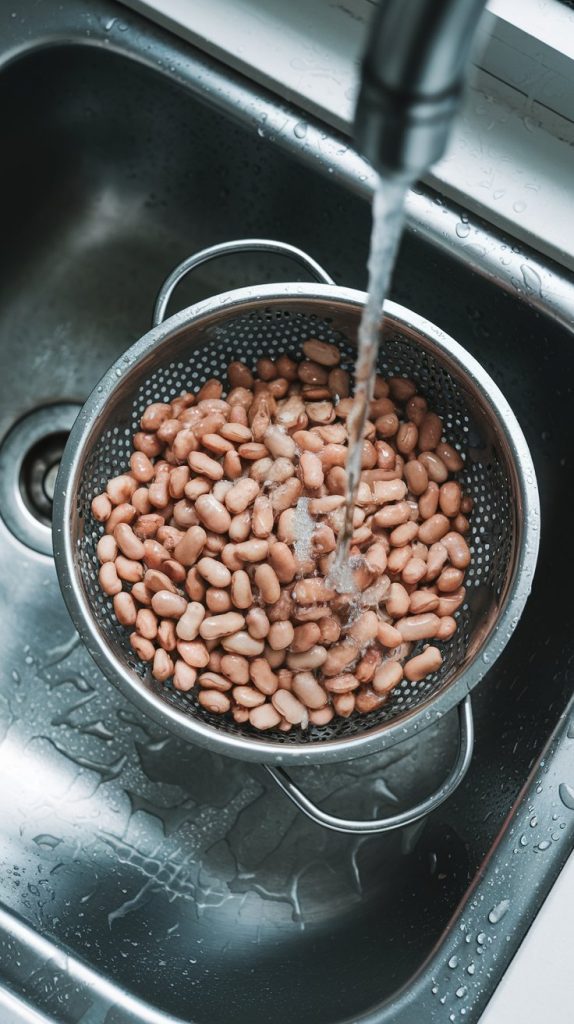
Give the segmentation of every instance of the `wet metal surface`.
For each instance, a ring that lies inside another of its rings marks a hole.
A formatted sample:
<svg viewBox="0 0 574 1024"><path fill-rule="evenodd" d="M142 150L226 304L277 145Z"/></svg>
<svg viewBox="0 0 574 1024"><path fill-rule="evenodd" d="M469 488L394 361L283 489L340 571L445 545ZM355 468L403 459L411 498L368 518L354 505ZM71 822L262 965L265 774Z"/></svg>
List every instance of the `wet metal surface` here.
<svg viewBox="0 0 574 1024"><path fill-rule="evenodd" d="M31 549L0 520L1 654L0 709L0 971L8 986L60 1024L182 1019L197 1022L313 1020L317 1024L357 1018L387 1000L403 1013L406 997L394 997L430 953L460 902L477 950L481 932L470 886L488 849L500 838L496 877L507 880L485 909L499 916L523 856L536 865L536 893L542 898L572 844L570 794L574 779L560 776L538 795L533 781L530 818L512 838L499 830L567 702L573 645L567 606L555 588L572 576L572 552L563 545L572 505L571 339L557 323L528 307L519 288L513 297L411 232L402 246L392 297L433 320L471 350L503 389L528 436L541 488L543 527L540 566L526 613L502 658L476 694L477 751L464 785L436 814L410 832L359 841L320 830L301 817L260 769L185 747L142 718L100 675L75 636L59 592L51 557ZM106 37L149 60L159 37L164 56L170 40L112 4L103 4L95 22L78 19L83 43L101 35L100 49L69 46L21 56L0 73L4 143L2 193L12 198L3 215L3 241L10 255L0 282L0 445L23 416L53 403L81 403L111 361L148 328L155 294L167 272L193 250L230 237L281 237L308 250L342 283L363 288L369 231L368 204L308 157L261 136L255 114L240 125L169 81L164 57L156 73L104 45ZM365 761L298 772L308 791L332 811L370 815L396 809L430 791L453 759L456 724L451 715L413 741ZM529 917L517 921L513 900L494 929L512 928L512 942L501 939L498 960L471 999L445 986L458 969L443 966L435 999L428 988L428 1020L474 1020ZM177 305L232 286L277 278L277 265L257 257L214 269L177 294ZM23 48L33 28L31 12L20 27ZM469 959L463 985L473 994ZM422 1019L415 1003L405 1021ZM548 816L535 809L547 797Z"/></svg>

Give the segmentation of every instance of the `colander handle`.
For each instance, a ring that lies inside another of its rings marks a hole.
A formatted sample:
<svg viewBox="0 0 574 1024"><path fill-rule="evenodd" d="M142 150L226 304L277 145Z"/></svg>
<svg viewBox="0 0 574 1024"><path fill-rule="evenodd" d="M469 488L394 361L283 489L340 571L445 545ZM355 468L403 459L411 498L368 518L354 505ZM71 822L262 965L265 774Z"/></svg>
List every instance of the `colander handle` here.
<svg viewBox="0 0 574 1024"><path fill-rule="evenodd" d="M458 705L459 725L459 747L456 761L447 778L435 792L413 807L398 814L372 820L358 820L341 818L328 813L316 805L298 788L284 769L268 765L264 765L275 781L298 808L314 822L334 831L352 834L371 834L387 832L413 823L427 815L445 801L454 791L463 778L469 766L473 750L474 736L473 718L470 697L468 696Z"/></svg>
<svg viewBox="0 0 574 1024"><path fill-rule="evenodd" d="M169 300L175 287L190 271L202 264L218 257L243 252L268 252L288 256L305 267L319 281L328 284L334 284L333 278L310 256L302 250L290 244L279 241L264 239L242 239L213 245L198 252L185 260L177 266L163 283L157 297L153 314L153 327L159 325L164 319Z"/></svg>

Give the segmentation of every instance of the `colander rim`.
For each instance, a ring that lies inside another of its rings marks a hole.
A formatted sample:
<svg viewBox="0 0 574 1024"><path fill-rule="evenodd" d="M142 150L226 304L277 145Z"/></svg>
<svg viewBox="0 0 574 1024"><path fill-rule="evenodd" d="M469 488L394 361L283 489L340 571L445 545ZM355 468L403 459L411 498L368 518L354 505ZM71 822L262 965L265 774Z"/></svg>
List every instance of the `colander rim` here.
<svg viewBox="0 0 574 1024"><path fill-rule="evenodd" d="M365 292L335 285L284 282L229 290L188 306L149 330L110 366L85 402L72 429L61 462L54 499L53 526L54 558L62 592L73 622L85 646L102 672L137 706L179 738L243 760L273 764L319 764L352 759L385 749L425 728L449 711L480 683L504 649L520 617L531 588L539 545L539 498L534 466L524 434L504 395L481 364L456 341L434 323L396 302L386 301L384 308L388 328L416 333L424 348L437 349L442 359L460 374L466 374L485 402L492 407L509 452L521 501L522 516L516 518L519 537L512 575L496 623L464 670L433 694L422 698L419 704L398 717L348 737L287 744L250 735L236 735L220 730L195 715L185 714L127 674L96 625L82 583L69 528L86 449L110 398L123 381L169 338L195 324L243 308L289 301L330 302L359 312L366 300Z"/></svg>

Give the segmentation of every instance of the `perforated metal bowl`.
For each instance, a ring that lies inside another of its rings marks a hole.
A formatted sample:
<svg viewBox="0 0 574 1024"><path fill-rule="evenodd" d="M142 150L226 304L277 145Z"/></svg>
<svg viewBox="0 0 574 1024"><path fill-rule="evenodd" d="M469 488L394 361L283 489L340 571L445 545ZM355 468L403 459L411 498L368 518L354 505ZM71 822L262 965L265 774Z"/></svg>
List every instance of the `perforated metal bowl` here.
<svg viewBox="0 0 574 1024"><path fill-rule="evenodd" d="M454 638L442 646L444 662L439 672L419 682L402 681L382 708L370 714L334 720L326 727L260 734L225 717L207 714L192 694L184 694L154 680L148 667L137 660L128 642L128 631L116 623L111 600L99 590L95 547L101 531L89 512L92 496L104 489L109 478L127 469L132 436L147 403L170 400L184 390L197 389L208 377L224 377L231 358L252 365L260 355L301 354L301 343L311 336L338 344L344 367L353 370L357 330L365 294L333 285L292 283L234 290L199 303L160 323L173 287L193 267L222 253L261 249L293 255L325 283L330 277L303 253L281 243L251 240L206 249L177 268L161 290L154 317L156 326L111 367L86 402L74 426L61 465L54 508L54 550L62 589L75 625L96 662L119 689L165 727L187 739L230 755L271 765L328 762L361 756L405 738L458 704L461 717L461 744L458 761L440 793L443 800L466 771L472 747L472 722L467 694L478 684L504 648L517 623L530 589L538 550L539 504L534 468L522 431L501 392L484 370L462 347L432 324L396 303L387 303L378 367L381 374L410 376L444 422L444 437L464 454L465 466L458 479L474 500L469 541L473 559L466 576L467 598L457 615L459 626ZM312 812L289 778L274 768L271 773L308 814Z"/></svg>

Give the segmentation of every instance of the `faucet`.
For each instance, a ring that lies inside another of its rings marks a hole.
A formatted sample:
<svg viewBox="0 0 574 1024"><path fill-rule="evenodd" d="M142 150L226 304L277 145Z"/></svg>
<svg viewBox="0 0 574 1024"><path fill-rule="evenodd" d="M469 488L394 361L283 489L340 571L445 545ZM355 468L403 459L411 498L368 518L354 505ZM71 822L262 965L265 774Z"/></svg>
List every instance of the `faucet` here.
<svg viewBox="0 0 574 1024"><path fill-rule="evenodd" d="M359 150L381 175L402 177L415 180L443 155L462 91L465 70L475 30L487 0L380 0L371 30L362 67L362 80L355 116L355 138Z"/></svg>

